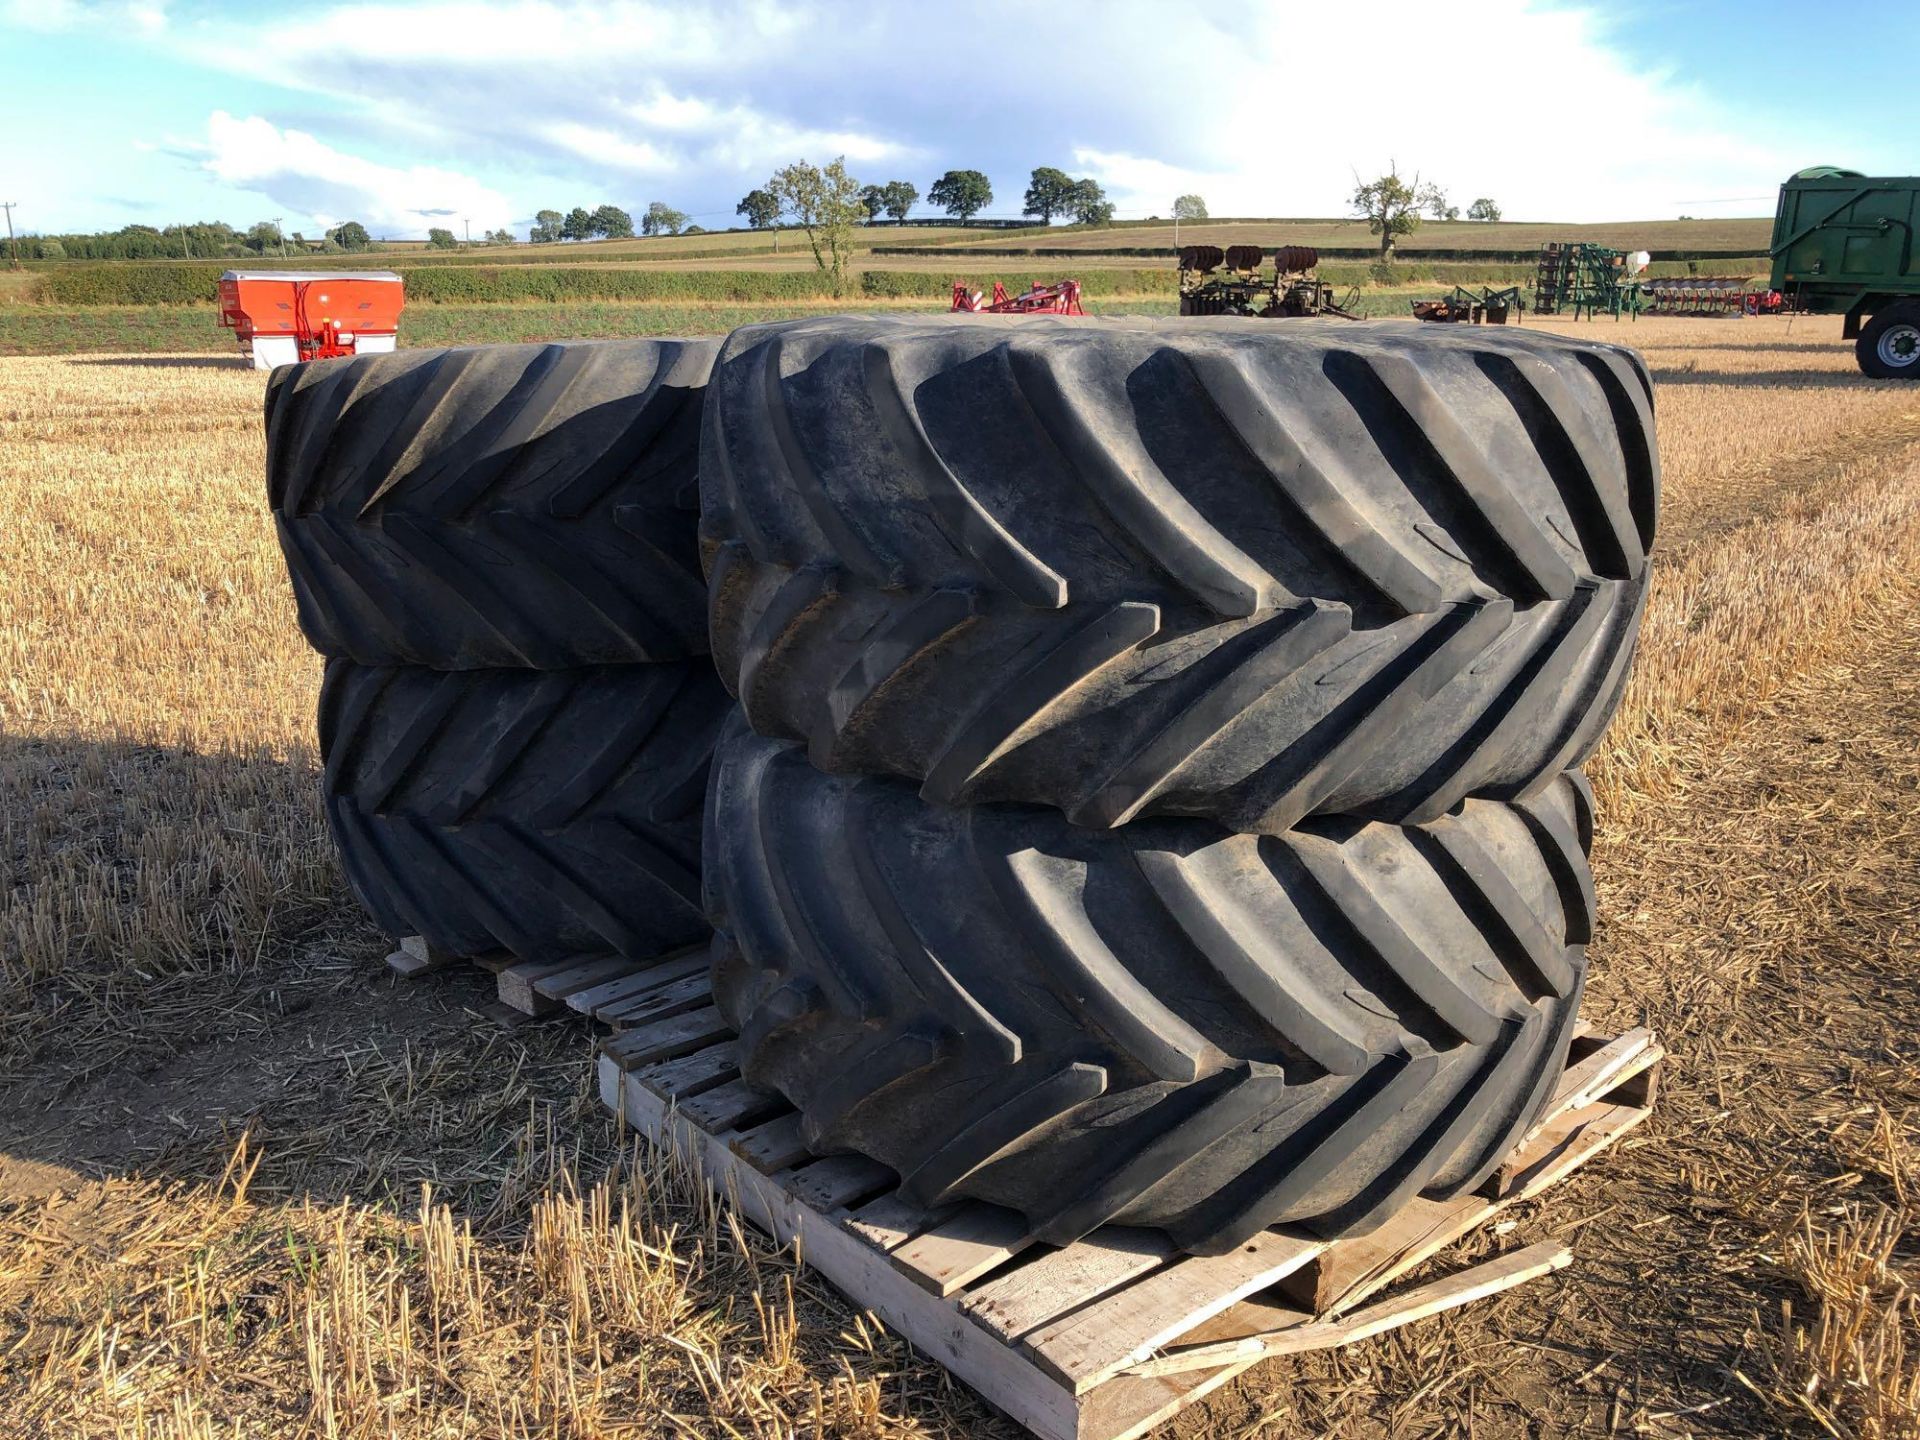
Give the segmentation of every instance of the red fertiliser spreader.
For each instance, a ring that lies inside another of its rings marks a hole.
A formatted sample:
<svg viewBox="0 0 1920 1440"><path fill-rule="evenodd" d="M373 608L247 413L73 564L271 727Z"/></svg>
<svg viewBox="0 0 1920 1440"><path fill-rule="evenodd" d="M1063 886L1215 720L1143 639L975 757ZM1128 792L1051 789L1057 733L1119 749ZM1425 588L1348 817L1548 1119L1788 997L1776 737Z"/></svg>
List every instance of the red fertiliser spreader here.
<svg viewBox="0 0 1920 1440"><path fill-rule="evenodd" d="M1068 279L1049 286L1034 282L1029 290L1010 295L1001 282L995 281L991 302L984 299L982 292L968 289L964 282L954 282L951 312L1011 314L1052 314L1085 316L1080 301L1081 288L1077 280Z"/></svg>
<svg viewBox="0 0 1920 1440"><path fill-rule="evenodd" d="M398 321L404 302L402 276L385 271L226 271L219 281L220 324L235 331L242 350L255 369L272 369L278 365L339 356L394 351Z"/></svg>

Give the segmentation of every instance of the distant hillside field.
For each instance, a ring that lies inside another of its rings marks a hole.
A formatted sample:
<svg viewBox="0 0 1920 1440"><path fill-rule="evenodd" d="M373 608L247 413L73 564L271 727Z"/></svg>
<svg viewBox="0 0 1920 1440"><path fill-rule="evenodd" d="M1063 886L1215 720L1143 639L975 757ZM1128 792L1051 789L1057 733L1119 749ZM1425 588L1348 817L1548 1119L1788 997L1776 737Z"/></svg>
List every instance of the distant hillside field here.
<svg viewBox="0 0 1920 1440"><path fill-rule="evenodd" d="M1737 250L1747 254L1765 254L1771 237L1771 217L1731 219L1625 221L1583 225L1551 223L1426 222L1399 243L1402 250L1526 250L1551 241L1577 241L1626 250ZM872 240L874 246L937 245L944 250L1037 246L1092 250L1175 246L1174 226L1165 225L1124 225L1100 228L1060 227L1052 231L1002 232L965 231L956 239L931 240L932 234L889 232L889 238ZM1274 220L1183 223L1179 228L1180 244L1301 244L1327 248L1371 248L1379 243L1364 221L1337 219Z"/></svg>

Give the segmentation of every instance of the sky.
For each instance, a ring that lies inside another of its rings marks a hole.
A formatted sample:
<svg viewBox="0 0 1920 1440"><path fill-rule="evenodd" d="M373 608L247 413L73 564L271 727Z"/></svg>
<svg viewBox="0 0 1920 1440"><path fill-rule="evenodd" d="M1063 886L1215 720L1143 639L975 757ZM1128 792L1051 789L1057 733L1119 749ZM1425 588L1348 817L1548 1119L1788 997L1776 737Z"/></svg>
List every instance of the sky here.
<svg viewBox="0 0 1920 1440"><path fill-rule="evenodd" d="M785 162L841 157L862 182L909 179L923 191L948 168L984 170L995 194L987 215L1017 216L1029 170L1048 164L1102 183L1122 219L1169 214L1176 195L1200 193L1214 216L1341 215L1356 179L1395 166L1441 184L1457 205L1492 196L1509 219L1580 221L1770 214L1779 180L1812 163L1893 175L1920 172L1920 126L1911 105L1920 20L1917 0L1831 0L1817 11L1782 0L1554 0L1369 0L1359 5L1153 0L612 0L578 5L567 0L308 0L272 7L163 0L0 0L0 192L24 232L58 233L219 218L242 227L268 217L310 235L352 217L381 237L419 237L431 226L524 232L535 210L667 202L710 230L736 224L735 203Z"/></svg>

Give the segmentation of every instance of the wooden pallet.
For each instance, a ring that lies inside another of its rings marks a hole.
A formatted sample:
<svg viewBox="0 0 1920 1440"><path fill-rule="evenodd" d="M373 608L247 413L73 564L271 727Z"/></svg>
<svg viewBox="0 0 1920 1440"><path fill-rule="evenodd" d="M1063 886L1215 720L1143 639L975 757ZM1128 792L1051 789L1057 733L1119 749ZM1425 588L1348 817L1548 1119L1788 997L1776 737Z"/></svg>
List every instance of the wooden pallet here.
<svg viewBox="0 0 1920 1440"><path fill-rule="evenodd" d="M703 1004L708 949L704 944L643 961L615 955L584 955L558 962L518 961L504 951L466 957L431 948L421 936L409 936L386 958L389 968L406 979L467 962L495 976L498 1000L492 1012L508 1024L569 1011L596 1019L618 1030L672 1013L679 993L660 994L665 985L699 974Z"/></svg>
<svg viewBox="0 0 1920 1440"><path fill-rule="evenodd" d="M782 1243L797 1242L803 1259L848 1296L1037 1435L1050 1440L1119 1440L1141 1434L1269 1355L1344 1345L1504 1289L1567 1263L1570 1253L1556 1244L1531 1247L1355 1308L1509 1206L1538 1195L1612 1144L1651 1114L1662 1050L1648 1031L1577 1037L1553 1100L1520 1148L1479 1193L1444 1202L1420 1199L1372 1234L1328 1243L1289 1228L1273 1229L1224 1257L1177 1257L1155 1232L1109 1227L1062 1249L1034 1242L1015 1213L976 1201L926 1212L898 1197L894 1172L857 1156L814 1157L805 1147L793 1107L746 1085L735 1066L733 1036L707 1001L704 974L665 979L651 990L672 1008L604 1042L598 1067L602 1098L637 1130L688 1155L711 1186Z"/></svg>

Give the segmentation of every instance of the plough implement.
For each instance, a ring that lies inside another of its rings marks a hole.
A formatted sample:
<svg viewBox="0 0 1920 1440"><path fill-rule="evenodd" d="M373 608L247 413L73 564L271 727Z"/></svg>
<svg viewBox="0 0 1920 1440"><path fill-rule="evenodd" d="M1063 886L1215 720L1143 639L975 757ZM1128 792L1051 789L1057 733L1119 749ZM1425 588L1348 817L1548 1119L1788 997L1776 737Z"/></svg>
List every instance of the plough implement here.
<svg viewBox="0 0 1920 1440"><path fill-rule="evenodd" d="M1753 316L1779 314L1783 308L1784 298L1780 291L1754 285L1749 277L1706 276L1659 278L1643 282L1648 314L1679 316Z"/></svg>

